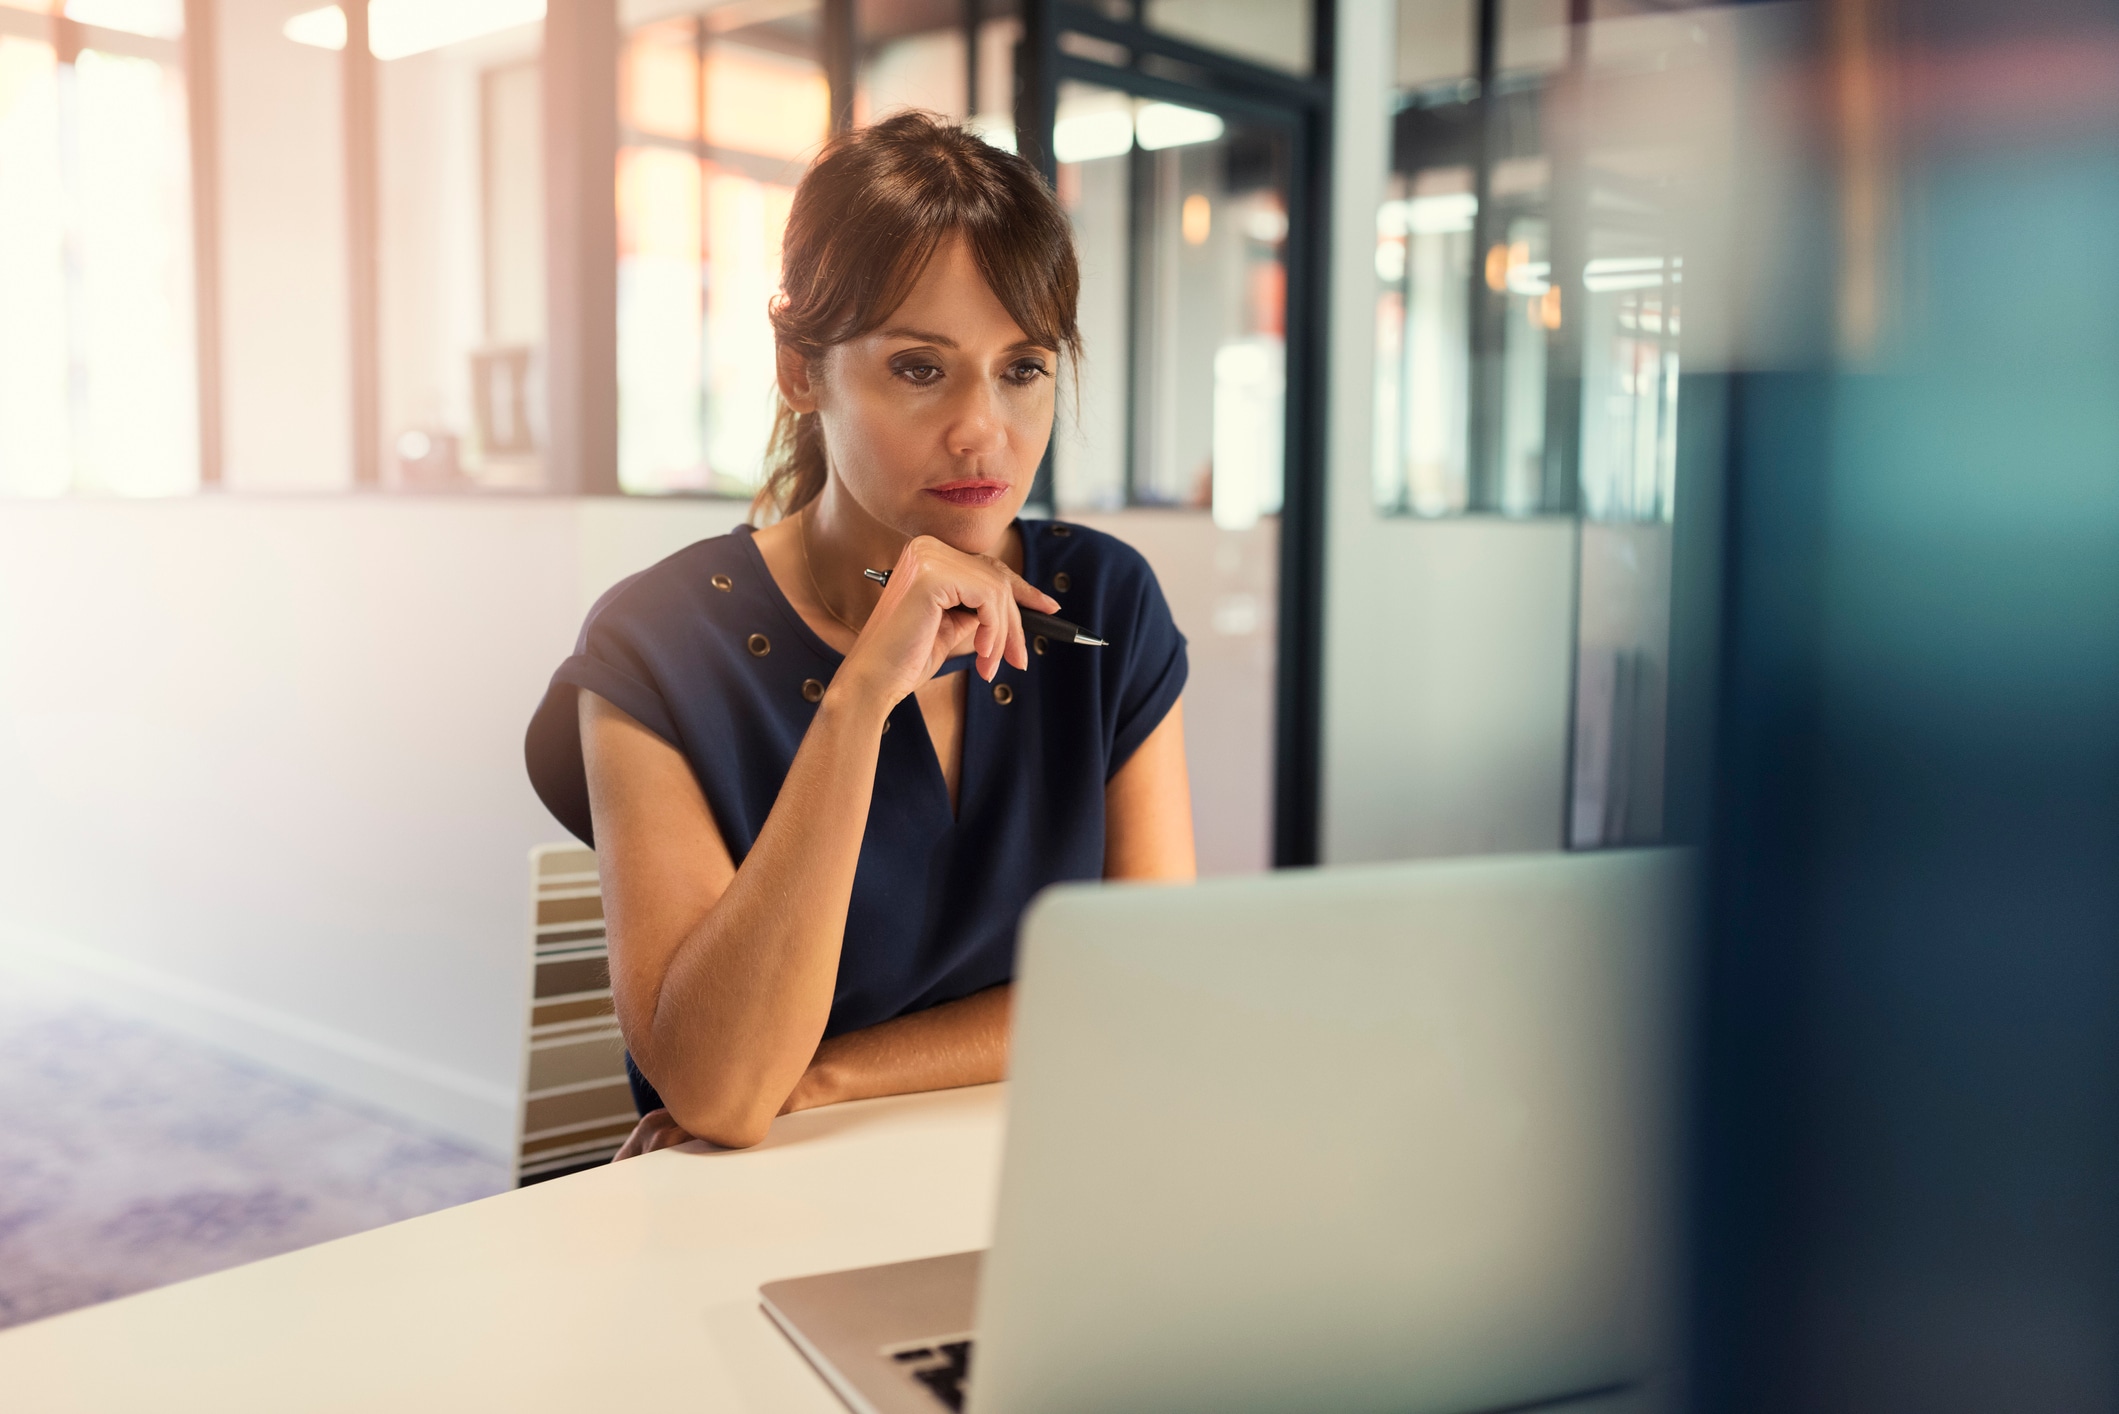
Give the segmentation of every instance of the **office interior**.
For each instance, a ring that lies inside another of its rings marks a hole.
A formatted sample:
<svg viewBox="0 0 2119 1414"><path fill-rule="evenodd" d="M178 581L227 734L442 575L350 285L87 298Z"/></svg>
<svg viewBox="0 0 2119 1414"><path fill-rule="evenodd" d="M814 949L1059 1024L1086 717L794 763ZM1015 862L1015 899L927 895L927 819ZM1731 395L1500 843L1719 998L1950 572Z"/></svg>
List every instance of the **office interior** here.
<svg viewBox="0 0 2119 1414"><path fill-rule="evenodd" d="M1703 863L1683 993L1680 1402L1704 1409L2119 1407L2119 976L2112 969L2119 522L2111 273L2119 25L2084 0L2020 7L1891 0L369 0L0 0L0 896L1 1011L0 1253L34 1277L0 1294L0 1322L30 1333L109 1299L492 1194L580 1183L616 1148L609 1008L539 1021L541 1000L594 996L593 859L544 811L523 772L521 727L596 598L620 579L749 517L769 431L778 240L797 181L826 138L908 106L936 112L1039 164L1070 217L1083 271L1083 338L1032 512L1111 532L1146 555L1189 642L1188 755L1202 877L1522 854L1691 849ZM284 1123L165 1168L154 1151L230 1125L228 1105ZM727 1407L780 1408L776 1366ZM75 1187L106 1207L52 1217Z"/></svg>

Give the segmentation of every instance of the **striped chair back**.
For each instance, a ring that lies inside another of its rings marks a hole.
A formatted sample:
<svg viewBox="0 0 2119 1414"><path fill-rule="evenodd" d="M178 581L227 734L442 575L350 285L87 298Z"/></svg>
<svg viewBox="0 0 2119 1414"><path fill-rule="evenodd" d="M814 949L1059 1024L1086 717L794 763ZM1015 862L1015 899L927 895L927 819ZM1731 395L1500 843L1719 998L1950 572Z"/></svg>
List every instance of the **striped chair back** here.
<svg viewBox="0 0 2119 1414"><path fill-rule="evenodd" d="M576 844L538 846L531 850L533 982L517 1153L518 1187L607 1162L634 1126L637 1117L623 1067L624 1045L616 1020L609 979L607 944L595 854Z"/></svg>

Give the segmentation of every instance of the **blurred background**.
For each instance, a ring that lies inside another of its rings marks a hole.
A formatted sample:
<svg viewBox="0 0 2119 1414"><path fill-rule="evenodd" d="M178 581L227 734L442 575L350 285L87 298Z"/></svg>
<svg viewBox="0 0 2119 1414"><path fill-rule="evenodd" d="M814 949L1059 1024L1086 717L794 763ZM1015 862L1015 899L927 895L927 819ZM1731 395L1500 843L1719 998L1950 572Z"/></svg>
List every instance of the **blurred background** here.
<svg viewBox="0 0 2119 1414"><path fill-rule="evenodd" d="M791 192L828 135L909 105L944 114L1041 164L1075 223L1087 357L1072 374L1035 510L1112 530L1148 555L1192 644L1186 719L1203 870L1682 843L1710 850L1694 979L1694 1386L1715 1408L2119 1408L2119 870L2119 347L2109 239L2119 208L2119 29L2085 0L1683 4L1673 0L516 0L0 0L0 1094L0 1322L20 1321L600 1160L615 1119L594 870L528 790L520 730L593 599L618 578L745 518L771 420L769 299Z"/></svg>

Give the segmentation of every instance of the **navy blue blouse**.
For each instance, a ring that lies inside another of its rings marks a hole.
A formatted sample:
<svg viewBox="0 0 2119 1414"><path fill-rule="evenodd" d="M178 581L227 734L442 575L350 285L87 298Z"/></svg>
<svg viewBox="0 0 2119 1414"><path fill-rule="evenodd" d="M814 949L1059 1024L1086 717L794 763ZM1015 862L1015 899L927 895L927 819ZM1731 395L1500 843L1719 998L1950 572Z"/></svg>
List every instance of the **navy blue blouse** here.
<svg viewBox="0 0 2119 1414"><path fill-rule="evenodd" d="M990 686L972 676L967 697L956 815L916 698L908 696L888 716L848 916L827 1036L854 1030L979 991L1012 978L1017 920L1032 897L1050 882L1101 877L1105 845L1104 786L1175 704L1187 678L1186 649L1151 570L1138 552L1102 532L1056 522L1020 522L1025 578L1060 601L1059 614L1112 645L1103 649L1037 641L1026 672L1004 663ZM544 803L574 835L594 844L576 710L577 689L591 689L671 744L690 764L733 859L740 865L759 835L826 685L844 659L809 628L776 585L747 527L693 545L613 587L591 610L574 653L559 668L529 727L526 752L531 780ZM944 664L943 673L969 669L966 655ZM643 1110L660 1102L636 1081Z"/></svg>

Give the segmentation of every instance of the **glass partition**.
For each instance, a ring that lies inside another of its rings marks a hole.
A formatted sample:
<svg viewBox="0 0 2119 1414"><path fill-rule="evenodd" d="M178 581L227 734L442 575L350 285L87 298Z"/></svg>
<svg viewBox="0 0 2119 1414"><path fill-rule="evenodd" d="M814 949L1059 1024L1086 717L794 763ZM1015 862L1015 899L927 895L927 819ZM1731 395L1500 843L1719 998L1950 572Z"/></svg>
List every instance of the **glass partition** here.
<svg viewBox="0 0 2119 1414"><path fill-rule="evenodd" d="M1576 518L1576 612L1565 841L1574 848L1650 843L1663 838L1673 556L1680 476L1678 456L1685 264L1675 194L1685 174L1686 133L1659 125L1654 115L1674 110L1664 91L1703 69L1706 31L1684 15L1622 13L1607 4L1591 22L1570 30L1564 0L1400 0L1392 169L1376 219L1375 505L1386 514L1439 518L1473 514Z"/></svg>
<svg viewBox="0 0 2119 1414"><path fill-rule="evenodd" d="M1638 74L1673 60L1668 45L1686 34L1646 20L1604 19L1571 37L1563 0L1400 0L1392 171L1377 221L1375 501L1386 512L1433 516L1486 512L1523 517L1586 508L1594 518L1654 518L1671 493L1682 253L1669 247L1653 149L1595 143L1596 112Z"/></svg>
<svg viewBox="0 0 2119 1414"><path fill-rule="evenodd" d="M771 427L775 354L766 305L779 284L779 243L797 182L829 131L829 92L816 56L817 5L771 7L727 6L664 18L631 31L622 50L620 93L618 351L620 488L633 493L700 492L745 496L757 489Z"/></svg>
<svg viewBox="0 0 2119 1414"><path fill-rule="evenodd" d="M447 12L428 11L429 30L409 31L391 19L392 10L371 6L378 200L379 485L398 490L538 490L544 487L542 353L546 340L542 135L541 26L517 7L490 6L484 31L440 24Z"/></svg>
<svg viewBox="0 0 2119 1414"><path fill-rule="evenodd" d="M1279 510L1283 496L1288 138L1283 130L1085 84L1062 86L1054 140L1060 196L1074 223L1084 271L1082 316L1089 349L1055 447L1055 494L1061 510L1116 508L1127 504L1208 509L1223 528L1244 528Z"/></svg>

